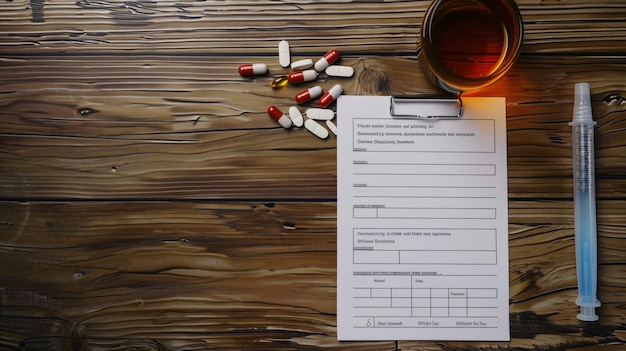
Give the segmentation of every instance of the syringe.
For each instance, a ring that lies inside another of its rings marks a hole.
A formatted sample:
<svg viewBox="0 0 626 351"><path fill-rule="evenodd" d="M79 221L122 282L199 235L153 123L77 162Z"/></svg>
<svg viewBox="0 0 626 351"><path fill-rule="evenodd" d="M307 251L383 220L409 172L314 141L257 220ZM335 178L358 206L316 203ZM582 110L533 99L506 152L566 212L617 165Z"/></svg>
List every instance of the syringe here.
<svg viewBox="0 0 626 351"><path fill-rule="evenodd" d="M594 148L594 127L597 123L592 119L589 85L588 83L576 83L575 88L575 102L573 112L573 118L571 123L572 131L573 170L574 190L575 222L575 244L578 287L578 296L575 303L581 308L577 318L583 321L595 321L599 319L595 312L595 308L600 306L600 301L596 298L597 280L597 243L596 218Z"/></svg>

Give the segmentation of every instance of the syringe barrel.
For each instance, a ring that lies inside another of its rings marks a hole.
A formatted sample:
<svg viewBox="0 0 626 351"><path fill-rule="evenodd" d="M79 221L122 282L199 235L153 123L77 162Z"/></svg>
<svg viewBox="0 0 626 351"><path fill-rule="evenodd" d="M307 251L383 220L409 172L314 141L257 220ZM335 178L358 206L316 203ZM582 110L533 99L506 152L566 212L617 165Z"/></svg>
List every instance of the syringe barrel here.
<svg viewBox="0 0 626 351"><path fill-rule="evenodd" d="M578 296L575 303L581 307L580 313L577 318L584 321L593 321L598 319L594 309L601 304L596 298L597 282L597 242L596 219L595 180L594 129L596 123L589 116L585 116L589 118L579 119L575 118L570 124L572 128L572 140L574 195L575 221L575 242L578 289Z"/></svg>

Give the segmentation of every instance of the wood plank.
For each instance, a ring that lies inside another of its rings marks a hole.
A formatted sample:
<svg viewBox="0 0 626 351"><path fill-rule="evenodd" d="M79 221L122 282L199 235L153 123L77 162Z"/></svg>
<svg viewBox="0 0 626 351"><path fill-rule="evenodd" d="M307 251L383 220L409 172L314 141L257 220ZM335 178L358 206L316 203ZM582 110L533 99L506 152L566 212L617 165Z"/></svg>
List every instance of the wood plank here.
<svg viewBox="0 0 626 351"><path fill-rule="evenodd" d="M0 109L0 188L5 198L210 199L333 199L336 195L336 139L319 140L304 129L285 131L266 115L267 106L275 105L287 112L296 93L308 86L290 86L276 91L267 86L271 78L286 72L266 57L173 57L166 62L158 57L87 57L28 57L0 63L1 84ZM596 146L597 190L600 198L626 197L626 115L623 98L626 94L626 86L620 77L626 74L626 66L621 59L575 57L566 59L546 57L522 58L505 80L480 92L479 96L506 96L508 139L510 196L518 198L571 198L571 129L567 124L571 119L574 83L587 80L591 85L594 114L597 121ZM322 76L316 83L327 89L335 83L342 83L346 94L366 95L411 94L435 92L412 59L388 57L345 57L341 63L356 67L355 78L347 79ZM272 74L254 79L241 78L235 70L245 60L270 63ZM302 112L316 103L301 106Z"/></svg>
<svg viewBox="0 0 626 351"><path fill-rule="evenodd" d="M69 53L92 54L193 54L253 54L276 55L278 40L288 39L296 52L308 55L320 55L330 48L336 48L351 54L386 54L411 55L416 52L422 18L430 1L385 0L383 7L377 1L297 2L282 3L247 1L181 1L61 0L57 1L35 0L15 0L4 4L0 16L0 52L11 55L32 53L63 54ZM621 24L626 15L626 5L620 1L545 1L519 0L519 5L525 27L524 52L529 54L546 53L582 53L591 54L622 52L626 49L626 28Z"/></svg>
<svg viewBox="0 0 626 351"><path fill-rule="evenodd" d="M393 343L340 343L336 341L336 202L288 202L270 203L238 202L9 202L0 202L0 275L4 284L0 294L0 337L6 345L36 349L38 345L52 345L61 350L81 345L96 350L116 348L167 349L218 348L223 349L274 349L279 350L317 348L336 350L394 349ZM571 202L514 202L510 204L510 238L511 324L513 340L509 343L451 342L401 342L401 347L435 350L491 348L495 345L504 350L530 349L539 344L544 348L575 347L621 342L616 331L623 330L626 289L623 277L626 272L624 233L626 224L621 201L601 201L599 208L599 297L603 304L599 311L601 321L591 324L580 323L574 317L578 308L574 304L576 289ZM15 331L14 325L29 326L20 331ZM537 219L536 213L552 213ZM38 318L36 327L29 323Z"/></svg>
<svg viewBox="0 0 626 351"><path fill-rule="evenodd" d="M354 45L359 50L386 50L415 52L420 16L428 2L389 1L382 8L378 3L358 2L345 6L345 2L331 2L279 3L246 1L212 2L181 2L64 0L45 3L44 9L36 20L35 13L22 6L26 0L20 0L21 5L15 4L12 11L5 11L6 26L12 34L6 36L6 42L12 44L10 52L27 52L36 47L37 52L93 52L106 53L142 51L165 54L175 51L179 53L276 53L278 40L289 39L295 49L301 48L309 53L323 54L330 47L347 48ZM376 38L371 35L372 28L378 28ZM74 23L70 30L65 24L69 22ZM37 21L37 27L28 23Z"/></svg>

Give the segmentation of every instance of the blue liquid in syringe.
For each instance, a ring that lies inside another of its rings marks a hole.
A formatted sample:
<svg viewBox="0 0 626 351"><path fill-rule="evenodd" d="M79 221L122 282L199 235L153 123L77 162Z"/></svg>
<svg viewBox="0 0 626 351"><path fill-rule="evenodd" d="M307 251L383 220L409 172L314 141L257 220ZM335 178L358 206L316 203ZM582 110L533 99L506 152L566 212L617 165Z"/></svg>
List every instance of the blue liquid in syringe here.
<svg viewBox="0 0 626 351"><path fill-rule="evenodd" d="M592 240L588 231L582 230L581 231L580 235L587 237L580 242L579 243L578 252L580 269L581 276L578 277L579 281L579 294L582 298L584 302L590 302L586 299L593 297L595 301L595 282L591 281L594 273L590 271L596 265L591 262L592 257L589 257L590 244L588 240ZM591 220L589 214L591 210L589 205L590 201L590 193L581 192L579 195L580 204L578 209L582 212L577 217L578 222L576 225L582 229L585 228L591 228L592 226Z"/></svg>

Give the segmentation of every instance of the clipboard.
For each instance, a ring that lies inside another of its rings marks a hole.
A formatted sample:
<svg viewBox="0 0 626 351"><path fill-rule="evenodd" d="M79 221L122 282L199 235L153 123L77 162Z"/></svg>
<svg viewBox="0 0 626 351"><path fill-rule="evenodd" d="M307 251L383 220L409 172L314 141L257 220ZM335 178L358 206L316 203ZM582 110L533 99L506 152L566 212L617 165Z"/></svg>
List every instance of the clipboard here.
<svg viewBox="0 0 626 351"><path fill-rule="evenodd" d="M464 112L462 99L460 95L453 96L451 95L399 95L390 97L390 114L392 118L401 119L413 118L422 119L457 119L462 117ZM430 114L433 109L434 104L439 105L436 111L443 111L441 114L435 115Z"/></svg>
<svg viewBox="0 0 626 351"><path fill-rule="evenodd" d="M369 340L440 340L510 341L508 243L508 215L506 117L506 102L504 97L464 97L462 102L456 97L357 96L341 95L337 101L338 134L343 137L337 139L337 210L337 338L342 341Z"/></svg>

